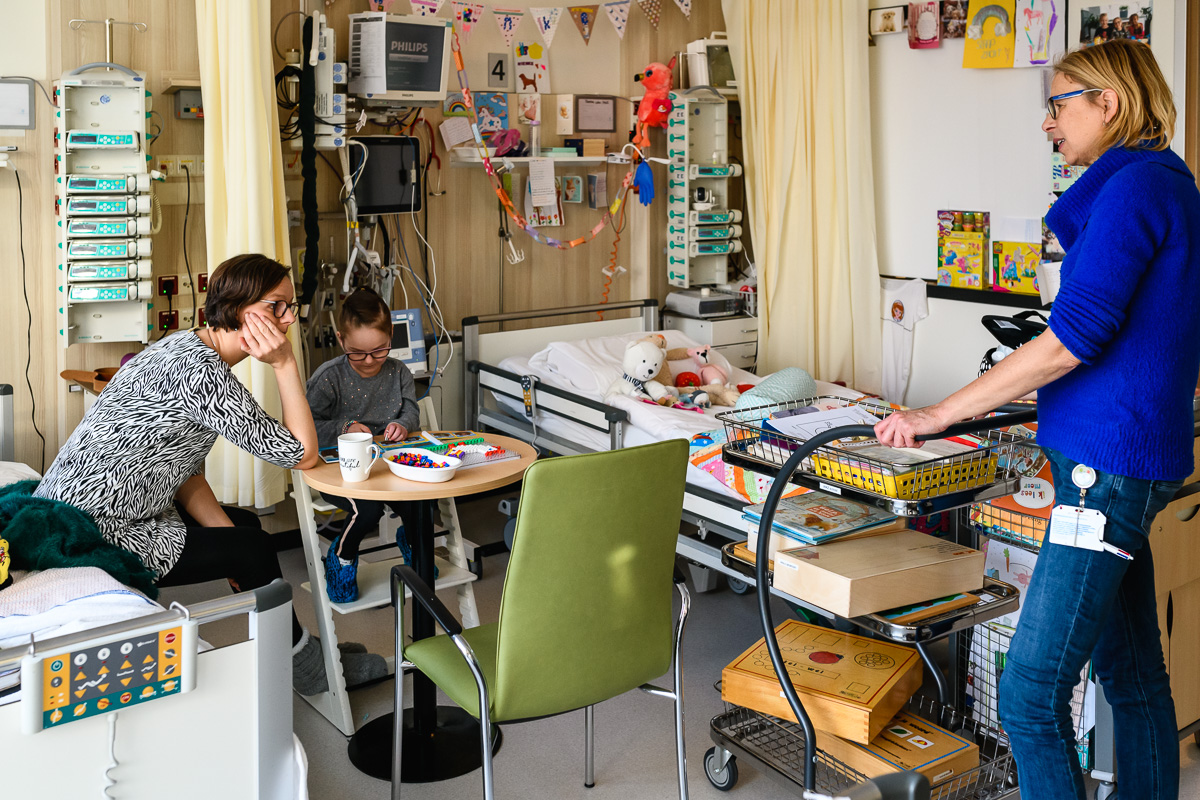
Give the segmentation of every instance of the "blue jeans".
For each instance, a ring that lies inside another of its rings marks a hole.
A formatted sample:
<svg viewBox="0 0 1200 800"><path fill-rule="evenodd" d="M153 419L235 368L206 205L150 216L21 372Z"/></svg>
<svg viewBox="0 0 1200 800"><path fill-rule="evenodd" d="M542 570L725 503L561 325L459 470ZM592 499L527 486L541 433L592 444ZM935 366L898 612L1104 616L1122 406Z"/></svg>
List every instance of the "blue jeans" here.
<svg viewBox="0 0 1200 800"><path fill-rule="evenodd" d="M1022 601L1020 617L999 685L999 712L1015 756L1022 797L1031 800L1084 800L1085 794L1069 704L1081 672L1089 657L1113 710L1119 770L1120 796L1145 800L1174 800L1178 796L1179 746L1174 707L1160 640L1152 560L1148 539L1151 522L1177 492L1182 482L1141 480L1097 471L1097 483L1086 492L1085 505L1106 515L1105 540L1135 556L1131 562L1107 552L1096 552L1047 542L1042 546L1031 583ZM1070 476L1076 462L1048 448L1058 505L1078 506L1080 491Z"/></svg>

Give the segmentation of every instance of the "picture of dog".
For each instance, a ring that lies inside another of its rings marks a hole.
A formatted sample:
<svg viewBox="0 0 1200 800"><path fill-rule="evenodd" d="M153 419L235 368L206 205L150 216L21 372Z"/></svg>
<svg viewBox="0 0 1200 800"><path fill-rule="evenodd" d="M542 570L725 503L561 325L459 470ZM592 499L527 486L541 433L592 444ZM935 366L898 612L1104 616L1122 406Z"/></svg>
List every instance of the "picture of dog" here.
<svg viewBox="0 0 1200 800"><path fill-rule="evenodd" d="M869 20L869 31L871 35L894 33L899 33L905 30L907 23L907 9L904 5L871 10Z"/></svg>

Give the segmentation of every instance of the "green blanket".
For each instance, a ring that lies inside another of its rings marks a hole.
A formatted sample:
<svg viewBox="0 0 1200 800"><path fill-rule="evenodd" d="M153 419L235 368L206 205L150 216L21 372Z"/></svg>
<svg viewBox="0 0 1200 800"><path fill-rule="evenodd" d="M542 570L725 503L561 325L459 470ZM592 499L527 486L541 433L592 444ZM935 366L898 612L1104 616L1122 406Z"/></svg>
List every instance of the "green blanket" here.
<svg viewBox="0 0 1200 800"><path fill-rule="evenodd" d="M100 568L122 583L144 593L152 599L157 597L156 574L144 565L138 556L106 541L93 520L86 512L64 502L32 496L38 485L38 481L24 481L0 486L0 537L8 540L13 570L43 570L57 568L90 566Z"/></svg>

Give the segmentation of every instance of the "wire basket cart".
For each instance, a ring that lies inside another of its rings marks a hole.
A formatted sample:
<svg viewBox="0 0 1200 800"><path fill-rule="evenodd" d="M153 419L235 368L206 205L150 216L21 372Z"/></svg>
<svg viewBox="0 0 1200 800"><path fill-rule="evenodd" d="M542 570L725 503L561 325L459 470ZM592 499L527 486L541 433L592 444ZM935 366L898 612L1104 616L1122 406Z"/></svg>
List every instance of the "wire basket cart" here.
<svg viewBox="0 0 1200 800"><path fill-rule="evenodd" d="M756 551L769 553L769 537L780 499L790 482L884 508L900 516L917 516L951 509L1014 492L1028 458L1026 438L1005 428L1036 419L1036 410L955 425L936 436L918 437L921 441L970 435L976 437L970 450L900 463L879 457L872 424L852 424L813 433L807 440L781 432L768 421L805 412L815 405L827 410L854 406L882 420L896 409L879 401L818 397L792 403L767 405L718 414L728 433L723 455L726 461L775 478L762 511ZM863 779L860 774L815 748L816 732L791 680L780 679L781 691L798 723L786 723L746 709L732 709L714 719L711 734L717 746L705 756L706 774L718 789L731 776L730 763L736 755L754 759L787 784L799 787L805 800L828 797ZM962 716L951 707L948 683L923 646L928 639L915 632L917 650L937 681L939 700L913 698L910 709L947 727L958 725L986 742L994 742L979 768L955 777L937 788L937 798L1001 798L1017 793L1015 771L1004 734ZM753 563L760 617L770 661L777 677L789 674L776 638L770 605L770 562L764 557Z"/></svg>

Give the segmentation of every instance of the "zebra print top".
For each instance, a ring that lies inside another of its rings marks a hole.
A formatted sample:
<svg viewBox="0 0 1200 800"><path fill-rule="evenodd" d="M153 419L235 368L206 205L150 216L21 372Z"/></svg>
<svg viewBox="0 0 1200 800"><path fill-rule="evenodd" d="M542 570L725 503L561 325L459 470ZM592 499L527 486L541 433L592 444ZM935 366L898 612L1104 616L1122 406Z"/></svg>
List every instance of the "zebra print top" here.
<svg viewBox="0 0 1200 800"><path fill-rule="evenodd" d="M115 374L58 454L34 495L67 502L91 514L107 541L136 554L162 578L175 565L183 550L187 531L173 504L176 492L191 477L201 473L204 460L219 434L249 454L288 469L303 459L304 447L282 423L268 415L215 351L190 330L173 334L139 354Z"/></svg>

